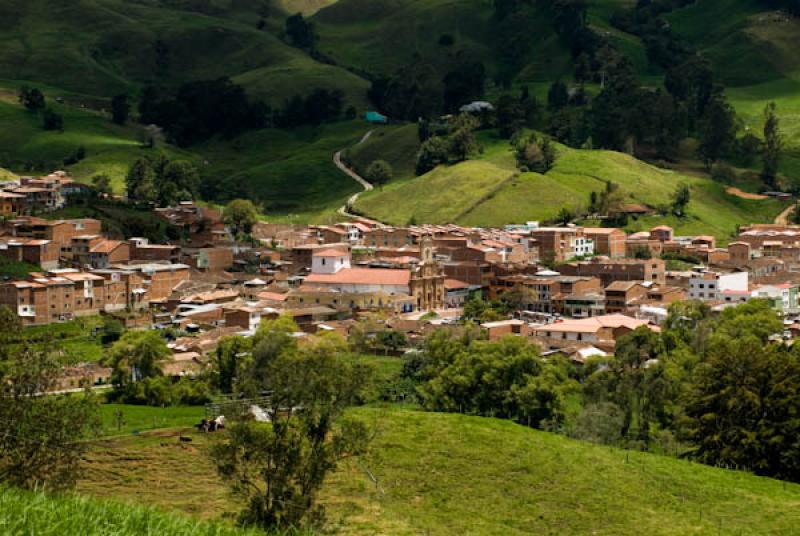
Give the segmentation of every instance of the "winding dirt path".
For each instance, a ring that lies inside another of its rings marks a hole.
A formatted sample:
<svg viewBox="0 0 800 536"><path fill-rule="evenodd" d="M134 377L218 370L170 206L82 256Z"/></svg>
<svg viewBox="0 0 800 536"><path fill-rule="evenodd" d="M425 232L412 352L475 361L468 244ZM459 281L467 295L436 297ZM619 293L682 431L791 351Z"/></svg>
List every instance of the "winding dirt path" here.
<svg viewBox="0 0 800 536"><path fill-rule="evenodd" d="M363 192L358 192L349 197L345 204L336 211L343 216L354 218L358 216L349 212L348 209L354 205L361 193L373 190L374 186L344 164L341 159L341 153L345 150L343 149L336 152L333 156L333 162L335 166L354 180L363 188ZM373 131L369 130L356 145L363 143L369 139Z"/></svg>
<svg viewBox="0 0 800 536"><path fill-rule="evenodd" d="M797 205L796 203L792 203L777 216L774 223L777 225L789 225L789 218Z"/></svg>

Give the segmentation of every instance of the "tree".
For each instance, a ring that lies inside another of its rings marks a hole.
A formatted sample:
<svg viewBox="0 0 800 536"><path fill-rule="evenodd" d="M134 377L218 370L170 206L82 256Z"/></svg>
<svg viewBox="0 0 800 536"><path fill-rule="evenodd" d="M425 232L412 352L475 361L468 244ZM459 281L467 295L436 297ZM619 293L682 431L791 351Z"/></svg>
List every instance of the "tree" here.
<svg viewBox="0 0 800 536"><path fill-rule="evenodd" d="M671 207L673 214L679 217L685 216L685 210L690 201L691 193L688 184L684 183L680 183L671 195Z"/></svg>
<svg viewBox="0 0 800 536"><path fill-rule="evenodd" d="M129 101L129 96L122 94L113 97L111 103L112 121L119 125L123 125L127 122L130 112L131 105Z"/></svg>
<svg viewBox="0 0 800 536"><path fill-rule="evenodd" d="M258 210L252 201L243 199L236 199L229 202L225 207L223 211L223 220L226 225L230 226L235 235L244 234L250 234L253 227L258 221Z"/></svg>
<svg viewBox="0 0 800 536"><path fill-rule="evenodd" d="M153 202L157 201L156 174L152 161L147 158L139 158L130 167L125 179L127 195L129 199L138 201Z"/></svg>
<svg viewBox="0 0 800 536"><path fill-rule="evenodd" d="M715 341L707 363L699 367L687 404L687 436L696 446L694 456L705 463L750 470L761 475L800 481L800 444L796 441L800 430L800 421L796 417L800 412L800 362L795 352L789 352L777 345L765 345L752 335Z"/></svg>
<svg viewBox="0 0 800 536"><path fill-rule="evenodd" d="M290 43L295 47L308 50L313 50L318 39L313 23L306 20L301 13L297 13L288 17L285 22L285 31Z"/></svg>
<svg viewBox="0 0 800 536"><path fill-rule="evenodd" d="M555 161L556 157L555 149L552 144L549 138L545 136L540 137L533 133L529 133L531 134L520 136L514 141L515 153L518 167L524 171L533 171L539 173L545 173L551 169Z"/></svg>
<svg viewBox="0 0 800 536"><path fill-rule="evenodd" d="M478 150L478 145L474 135L474 131L479 125L479 119L468 113L461 113L453 120L449 126L449 137L450 147L449 152L451 157L456 161L462 161Z"/></svg>
<svg viewBox="0 0 800 536"><path fill-rule="evenodd" d="M783 146L783 140L779 128L779 120L776 114L776 106L774 102L771 102L765 106L764 114L765 118L764 131L764 140L762 156L763 165L762 172L762 178L769 188L778 189L778 183L777 176L779 163Z"/></svg>
<svg viewBox="0 0 800 536"><path fill-rule="evenodd" d="M43 123L43 129L47 131L55 131L53 130L63 131L64 127L63 117L59 114L49 108L46 108L43 113L42 117Z"/></svg>
<svg viewBox="0 0 800 536"><path fill-rule="evenodd" d="M432 136L421 145L417 154L416 167L416 174L421 175L435 168L436 166L447 163L449 159L450 149L448 141L442 137L438 136Z"/></svg>
<svg viewBox="0 0 800 536"><path fill-rule="evenodd" d="M212 447L211 455L219 473L245 505L239 517L241 524L259 526L266 529L281 529L321 524L324 513L316 498L325 478L342 458L359 454L365 450L368 439L367 429L362 422L343 418L343 410L359 401L362 390L369 382L368 370L344 354L346 345L342 339L328 336L317 342L301 347L287 346L268 364L269 387L272 393L269 407L264 408L272 419L270 425L248 421L237 422L230 426L226 439Z"/></svg>
<svg viewBox="0 0 800 536"><path fill-rule="evenodd" d="M567 86L560 80L556 80L550 87L548 91L548 107L551 111L558 110L567 105L569 101L569 96Z"/></svg>
<svg viewBox="0 0 800 536"><path fill-rule="evenodd" d="M486 74L484 65L480 62L464 62L455 69L447 73L443 79L444 90L443 95L444 108L447 113L454 113L458 111L459 107L472 101L477 100L483 97L484 91Z"/></svg>
<svg viewBox="0 0 800 536"><path fill-rule="evenodd" d="M45 109L46 103L43 93L37 88L30 88L27 86L22 86L19 91L18 96L18 101L28 110L34 112L39 112Z"/></svg>
<svg viewBox="0 0 800 536"><path fill-rule="evenodd" d="M159 193L159 202L162 206L171 205L178 201L192 200L197 193L199 187L200 181L199 173L194 165L187 161L168 161L160 174L158 183L161 187ZM170 189L165 189L166 185L170 185Z"/></svg>
<svg viewBox="0 0 800 536"><path fill-rule="evenodd" d="M251 356L252 348L252 341L247 338L239 336L228 336L220 339L219 343L215 352L212 364L213 368L213 385L221 392L225 394L231 394L237 389L239 378L243 375L248 362L248 356Z"/></svg>
<svg viewBox="0 0 800 536"><path fill-rule="evenodd" d="M92 184L96 193L102 197L107 197L113 195L113 190L110 177L105 174L99 174L92 177Z"/></svg>
<svg viewBox="0 0 800 536"><path fill-rule="evenodd" d="M113 370L111 379L118 396L130 395L134 384L140 381L161 376L163 373L161 367L163 362L171 353L165 341L156 331L132 331L124 334L118 341L114 343L109 351L109 357Z"/></svg>
<svg viewBox="0 0 800 536"><path fill-rule="evenodd" d="M525 111L521 102L510 95L502 95L497 102L496 109L496 121L500 136L504 138L509 138L524 127L526 123Z"/></svg>
<svg viewBox="0 0 800 536"><path fill-rule="evenodd" d="M698 133L699 143L697 151L709 172L713 165L731 146L735 139L735 113L723 96L717 96L707 105L698 125Z"/></svg>
<svg viewBox="0 0 800 536"><path fill-rule="evenodd" d="M0 482L29 489L43 489L63 490L73 487L80 474L80 463L89 445L83 441L99 424L97 402L89 391L80 394L40 396L44 392L55 389L62 368L62 364L53 344L44 343L36 347L26 345L15 350L14 357L0 354L0 431ZM0 330L9 329L7 325L0 326Z"/></svg>
<svg viewBox="0 0 800 536"><path fill-rule="evenodd" d="M366 173L366 178L371 184L381 185L385 184L392 180L393 176L393 171L391 165L384 160L375 160L368 166Z"/></svg>

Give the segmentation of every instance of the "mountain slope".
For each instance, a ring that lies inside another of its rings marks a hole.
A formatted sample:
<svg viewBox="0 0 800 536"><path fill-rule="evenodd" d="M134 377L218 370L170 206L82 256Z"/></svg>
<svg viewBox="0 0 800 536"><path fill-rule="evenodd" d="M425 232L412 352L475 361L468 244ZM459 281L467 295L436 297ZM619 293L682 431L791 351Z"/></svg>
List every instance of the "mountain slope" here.
<svg viewBox="0 0 800 536"><path fill-rule="evenodd" d="M456 534L487 535L558 534L562 535L775 534L793 534L800 519L795 508L800 505L800 486L645 453L632 452L570 440L562 436L535 431L504 420L398 410L363 410L359 412L380 428L371 455L339 472L324 493L340 508L350 508L346 529L347 534ZM377 487L364 474L365 467L378 479Z"/></svg>
<svg viewBox="0 0 800 536"><path fill-rule="evenodd" d="M37 81L70 90L105 97L135 90L148 81L173 86L187 81L225 76L240 79L254 95L263 97L272 104L282 104L283 100L296 93L305 94L317 86L344 90L350 102L363 105L366 82L342 69L314 61L306 53L288 46L267 30L256 28L260 17L255 1L249 0L252 9L241 11L226 8L205 10L193 9L193 3L211 5L206 2L133 0L5 0L0 7L0 78ZM274 86L265 88L264 77L268 77ZM283 14L277 12L272 15L282 21Z"/></svg>
<svg viewBox="0 0 800 536"><path fill-rule="evenodd" d="M482 140L486 148L479 160L467 161L451 166L442 166L420 177L393 182L381 189L364 194L356 205L356 209L368 216L395 224L404 224L410 220L434 223L457 223L480 226L496 226L533 220L553 219L563 207L578 210L587 206L590 192L602 190L608 180L618 184L629 202L657 207L669 204L670 196L680 182L689 183L692 195L687 218L651 217L631 221L628 229L637 230L660 221L673 225L678 233L695 234L714 234L725 242L735 231L736 225L751 222L770 222L781 210L782 204L773 200L747 200L725 193L725 187L709 179L687 175L653 166L624 154L611 151L583 150L559 147L559 157L553 169L545 175L534 173L517 174L508 142L484 135Z"/></svg>

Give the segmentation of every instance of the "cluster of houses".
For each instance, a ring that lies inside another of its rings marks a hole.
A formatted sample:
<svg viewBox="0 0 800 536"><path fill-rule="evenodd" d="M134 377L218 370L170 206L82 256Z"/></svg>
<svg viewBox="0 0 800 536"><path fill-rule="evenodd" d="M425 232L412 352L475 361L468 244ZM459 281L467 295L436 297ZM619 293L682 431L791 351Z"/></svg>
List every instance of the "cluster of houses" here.
<svg viewBox="0 0 800 536"><path fill-rule="evenodd" d="M702 300L717 310L755 298L767 299L786 318L787 334L800 327L794 320L800 315L800 226L754 225L742 228L737 238L722 249L711 236L677 236L666 225L628 235L618 228L548 227L532 222L495 229L442 225L387 226L363 217L332 225L257 224L253 231L254 243L238 243L226 228L219 211L187 202L177 206L154 209L153 216L174 227L179 240L155 245L140 237L106 237L100 221L92 219L53 220L15 212L0 220L0 256L42 267L23 279L0 281L0 303L9 306L24 326L45 325L87 315L110 314L122 319L128 327L178 328L187 335L171 343L176 356L169 369L181 374L201 365L221 337L234 333L252 335L263 319L290 314L306 335L334 330L347 334L361 316L378 314L386 326L402 331L413 341L430 330L456 327L466 301L477 297L513 304L507 319L481 324L491 339L510 334L527 337L546 351L566 352L580 362L588 356L612 353L617 338L642 325L657 330L672 302L688 299ZM69 179L56 173L39 181L68 184ZM669 269L666 259L681 259L681 270Z"/></svg>
<svg viewBox="0 0 800 536"><path fill-rule="evenodd" d="M49 175L40 177L21 177L17 180L0 184L0 217L6 218L21 215L56 211L65 207L70 197L87 193L91 190L88 185L74 181L63 171L56 171Z"/></svg>

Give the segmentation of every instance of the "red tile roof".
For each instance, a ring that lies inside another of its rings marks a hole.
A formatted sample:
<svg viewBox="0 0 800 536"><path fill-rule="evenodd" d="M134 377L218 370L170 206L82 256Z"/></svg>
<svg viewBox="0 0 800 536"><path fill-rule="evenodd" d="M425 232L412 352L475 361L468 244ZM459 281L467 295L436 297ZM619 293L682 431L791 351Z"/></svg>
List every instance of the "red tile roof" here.
<svg viewBox="0 0 800 536"><path fill-rule="evenodd" d="M380 269L358 268L345 268L334 274L311 274L305 278L305 283L328 284L352 284L375 285L408 285L410 280L410 271L401 269Z"/></svg>

